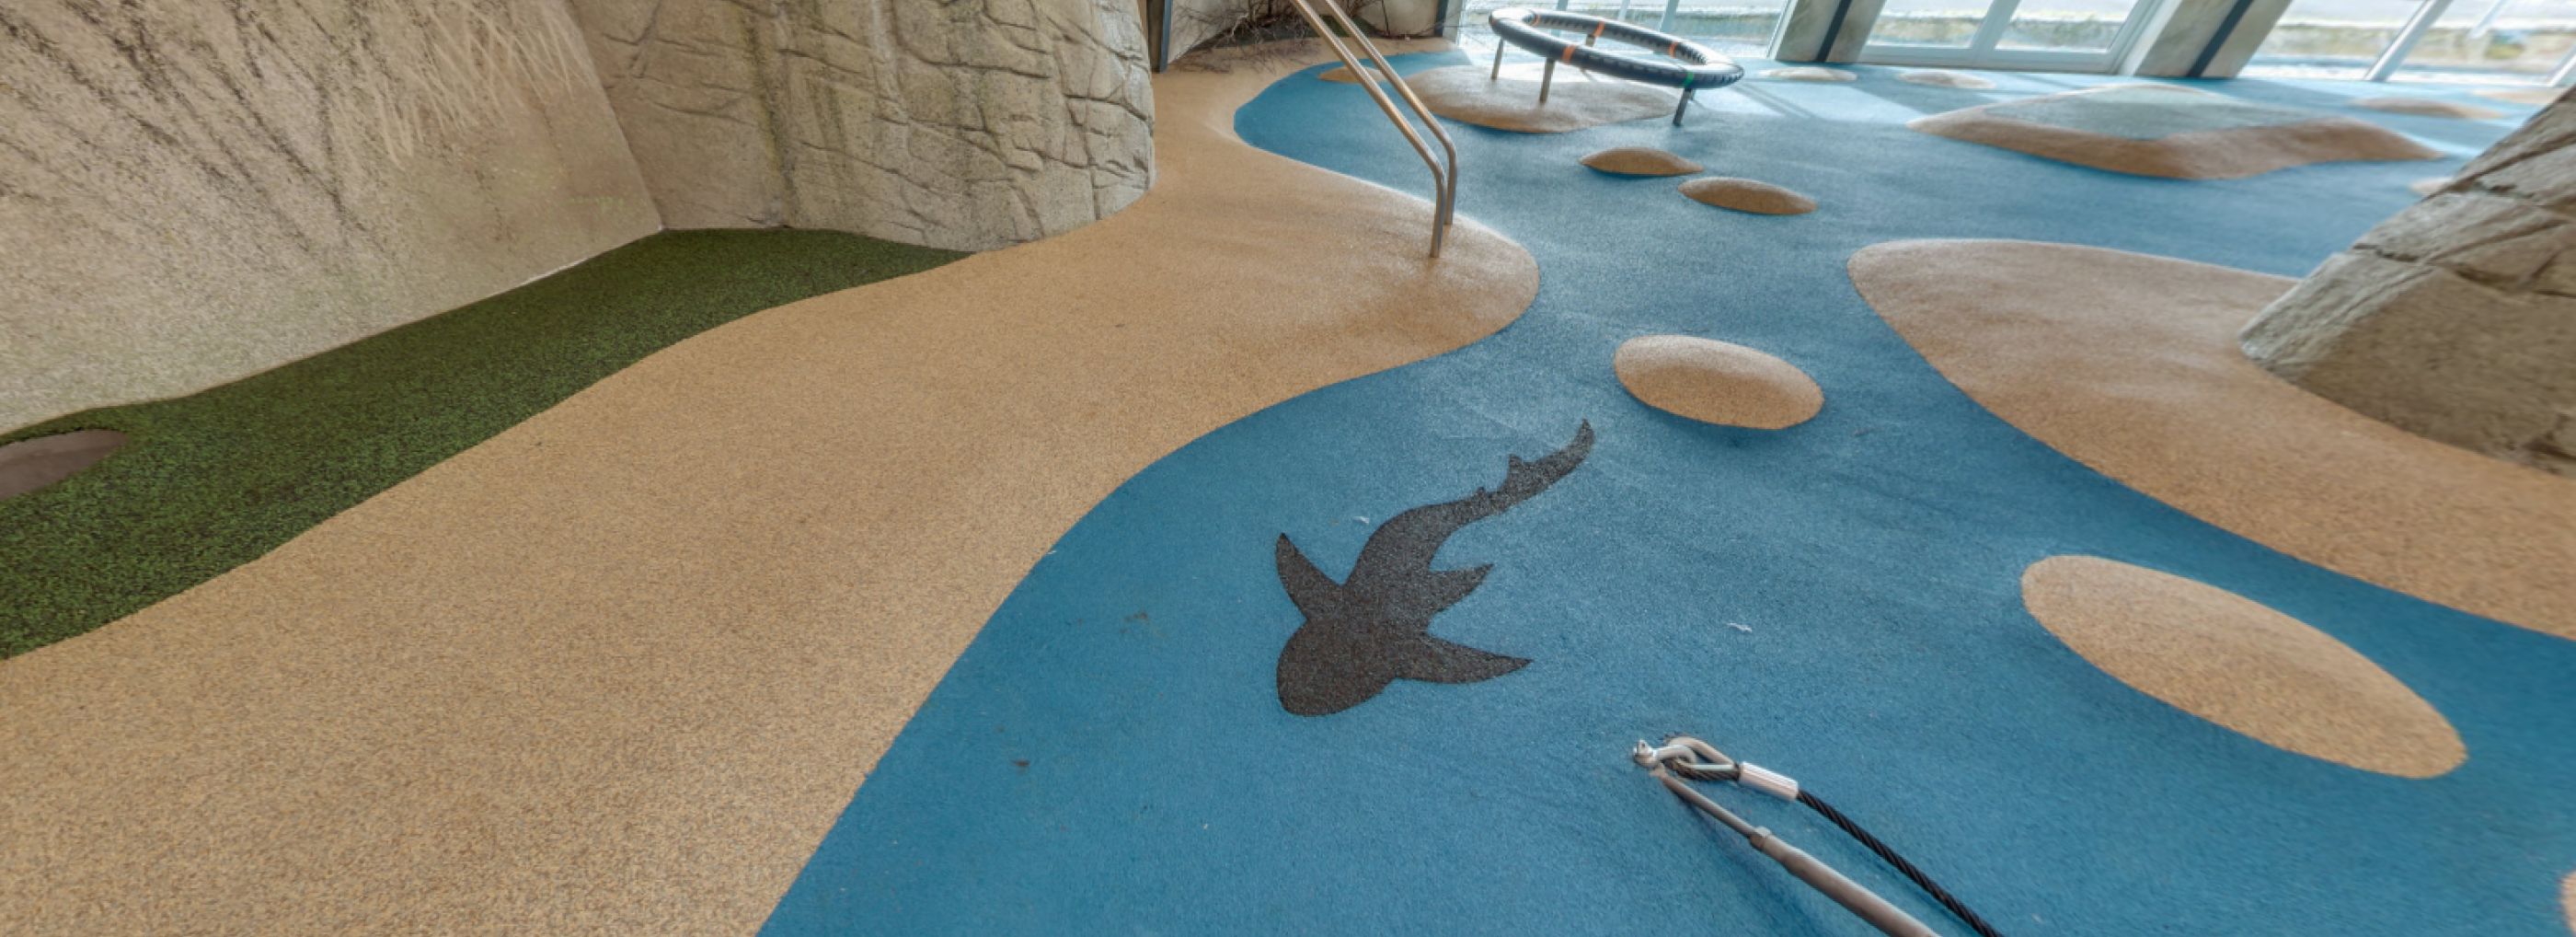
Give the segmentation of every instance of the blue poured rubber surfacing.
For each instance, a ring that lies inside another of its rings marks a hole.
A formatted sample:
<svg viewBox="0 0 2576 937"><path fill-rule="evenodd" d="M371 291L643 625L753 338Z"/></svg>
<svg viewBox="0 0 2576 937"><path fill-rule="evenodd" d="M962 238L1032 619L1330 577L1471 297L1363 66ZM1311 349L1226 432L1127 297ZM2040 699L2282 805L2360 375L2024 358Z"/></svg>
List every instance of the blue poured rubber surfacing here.
<svg viewBox="0 0 2576 937"><path fill-rule="evenodd" d="M1843 265L1860 246L1910 237L1999 237L2098 245L2297 276L2412 199L2406 181L2455 171L2460 161L2309 166L2236 181L2183 182L2116 175L1904 130L1903 117L2103 80L2006 74L1995 93L1904 85L1868 68L1858 84L1754 82L1702 98L1683 128L1647 120L1561 135L1516 135L1451 124L1462 151L1461 211L1525 244L1541 265L1541 294L1523 320L1465 350L1297 397L1207 435L1128 480L1068 532L1013 592L884 756L767 923L766 933L1628 933L1867 934L1867 927L1683 807L1626 759L1632 741L1683 731L1803 780L2013 934L2566 934L2557 895L2576 858L2576 643L2432 605L2304 563L2193 519L2087 469L1996 419L1943 379L1858 298ZM2467 743L2467 763L2432 780L2385 777L2273 748L2135 692L2064 648L2023 611L2017 582L2030 562L2068 553L2105 556L2207 582L2299 618L2367 655L2440 709ZM1272 669L1299 617L1277 581L1271 546L1285 531L1332 576L1342 576L1377 521L1501 481L1505 454L1544 455L1588 418L1599 434L1591 459L1551 491L1453 537L1441 565L1495 564L1483 587L1434 620L1434 635L1535 662L1499 679L1456 687L1403 681L1346 713L1307 719L1280 709ZM1620 341L1655 332L1701 335L1766 350L1808 371L1827 394L1818 418L1776 433L1705 426L1643 407L1617 385L1609 361ZM1281 80L1237 114L1237 131L1255 146L1420 195L1427 175L1355 88L1311 79L1321 66ZM1776 218L1715 211L1676 194L1677 180L1606 177L1575 161L1613 145L1649 145L1816 196L1816 214ZM1964 930L1862 850L1800 808L1724 786L1712 794L1948 932ZM2511 127L2345 110L2467 156ZM2334 86L2234 81L2226 92L2270 103L2333 107ZM1429 54L1399 59L1405 71L1460 61Z"/></svg>

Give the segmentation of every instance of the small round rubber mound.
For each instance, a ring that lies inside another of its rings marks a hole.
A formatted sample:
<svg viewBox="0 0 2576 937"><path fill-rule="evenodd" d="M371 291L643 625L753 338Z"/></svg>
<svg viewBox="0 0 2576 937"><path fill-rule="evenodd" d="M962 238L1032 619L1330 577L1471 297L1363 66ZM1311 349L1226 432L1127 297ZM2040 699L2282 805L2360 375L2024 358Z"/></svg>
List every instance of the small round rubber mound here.
<svg viewBox="0 0 2576 937"><path fill-rule="evenodd" d="M1683 335L1654 335L1630 339L1614 352L1613 369L1625 389L1644 404L1675 415L1710 424L1769 430L1794 426L1816 416L1823 404L1822 391L1802 370L1774 356L1739 345Z"/></svg>
<svg viewBox="0 0 2576 937"><path fill-rule="evenodd" d="M2355 107L2407 115L2472 120L2489 120L2504 117L2504 113L2495 109L2428 98L2400 97L2374 97L2354 100L2349 103Z"/></svg>
<svg viewBox="0 0 2576 937"><path fill-rule="evenodd" d="M2409 778L2444 775L2468 756L2459 734L2433 706L2374 662L2320 630L2232 592L2159 571L2091 556L2054 556L2029 566L2022 578L2023 599L2031 616L2075 653L2126 685L2195 716L2275 747L2363 770Z"/></svg>
<svg viewBox="0 0 2576 937"><path fill-rule="evenodd" d="M1857 74L1841 69L1817 66L1793 66L1766 70L1760 73L1763 78L1774 80L1811 82L1848 82L1857 80Z"/></svg>
<svg viewBox="0 0 2576 937"><path fill-rule="evenodd" d="M53 484L95 464L126 443L127 437L123 433L102 429L87 429L26 439L0 446L0 498L7 498Z"/></svg>
<svg viewBox="0 0 2576 937"><path fill-rule="evenodd" d="M1910 70L1896 76L1899 81L1921 85L1972 90L1984 90L1997 88L1996 82L1982 77L1943 70Z"/></svg>
<svg viewBox="0 0 2576 937"><path fill-rule="evenodd" d="M1696 162L1663 150L1649 147L1623 146L1595 152L1582 158L1580 162L1585 166L1604 173L1627 176L1671 176L1692 174L1702 171L1703 167Z"/></svg>
<svg viewBox="0 0 2576 937"><path fill-rule="evenodd" d="M1665 90L1616 80L1589 80L1578 74L1558 74L1543 105L1538 99L1540 82L1514 79L1491 80L1485 69L1474 66L1455 66L1414 73L1406 81L1431 109L1440 116L1493 129L1525 133L1561 133L1607 124L1664 116L1674 112L1677 96Z"/></svg>
<svg viewBox="0 0 2576 937"><path fill-rule="evenodd" d="M1740 212L1769 215L1798 215L1814 211L1818 205L1813 199L1792 190L1756 180L1730 177L1707 177L1688 181L1680 186L1683 194L1704 204Z"/></svg>

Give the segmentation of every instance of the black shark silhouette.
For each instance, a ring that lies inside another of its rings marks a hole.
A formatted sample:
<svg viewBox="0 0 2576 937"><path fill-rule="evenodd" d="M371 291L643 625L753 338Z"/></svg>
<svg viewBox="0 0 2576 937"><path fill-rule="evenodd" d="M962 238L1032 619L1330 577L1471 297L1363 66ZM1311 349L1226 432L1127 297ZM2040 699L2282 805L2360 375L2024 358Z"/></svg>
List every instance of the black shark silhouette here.
<svg viewBox="0 0 2576 937"><path fill-rule="evenodd" d="M1507 477L1498 489L1404 511L1382 524L1367 540L1346 582L1336 583L1310 562L1283 533L1276 544L1276 561L1282 585L1306 619L1284 647L1277 666L1277 691L1282 707L1292 714L1315 716L1339 712L1373 698L1396 678L1445 683L1470 683L1503 675L1528 664L1528 660L1474 649L1429 635L1432 616L1464 598L1482 583L1492 565L1454 570L1432 570L1429 565L1446 539L1465 525L1493 516L1544 491L1573 471L1587 456L1594 439L1587 420L1567 446L1532 463L1507 456Z"/></svg>

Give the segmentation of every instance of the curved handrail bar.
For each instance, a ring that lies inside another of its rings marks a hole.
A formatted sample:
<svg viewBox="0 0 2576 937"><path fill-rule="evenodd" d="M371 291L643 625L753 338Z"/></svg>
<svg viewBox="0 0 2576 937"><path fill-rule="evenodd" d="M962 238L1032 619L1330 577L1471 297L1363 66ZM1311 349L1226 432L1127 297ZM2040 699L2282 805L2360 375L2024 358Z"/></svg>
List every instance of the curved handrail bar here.
<svg viewBox="0 0 2576 937"><path fill-rule="evenodd" d="M1432 173L1435 193L1431 257L1437 258L1454 215L1456 196L1457 152L1453 142L1430 111L1366 35L1333 0L1323 0L1324 6L1347 34L1363 50L1374 67L1365 66L1310 4L1310 0L1291 0L1298 10L1407 140ZM1439 142L1446 160L1434 157L1428 145L1378 84L1378 77L1386 78Z"/></svg>
<svg viewBox="0 0 2576 937"><path fill-rule="evenodd" d="M1442 146L1447 164L1445 184L1435 207L1437 230L1444 231L1453 223L1458 177L1458 158L1454 143L1427 106L1401 77L1376 46L1339 5L1328 1L1326 7L1349 34L1357 39L1361 48L1393 86Z"/></svg>

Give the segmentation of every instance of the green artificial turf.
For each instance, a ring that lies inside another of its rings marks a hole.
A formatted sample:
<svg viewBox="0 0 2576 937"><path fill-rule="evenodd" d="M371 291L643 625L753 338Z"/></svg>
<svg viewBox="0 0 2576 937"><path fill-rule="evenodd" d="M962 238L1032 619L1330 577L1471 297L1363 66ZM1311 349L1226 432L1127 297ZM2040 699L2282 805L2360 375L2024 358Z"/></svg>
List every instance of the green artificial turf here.
<svg viewBox="0 0 2576 937"><path fill-rule="evenodd" d="M520 422L655 351L742 316L799 299L936 267L965 255L829 231L738 230L670 232L648 237L507 293L203 392L174 399L88 411L1 435L0 442L85 428L122 430L131 441L101 463L57 484L0 501L0 659L87 632L260 556L314 525Z"/></svg>

